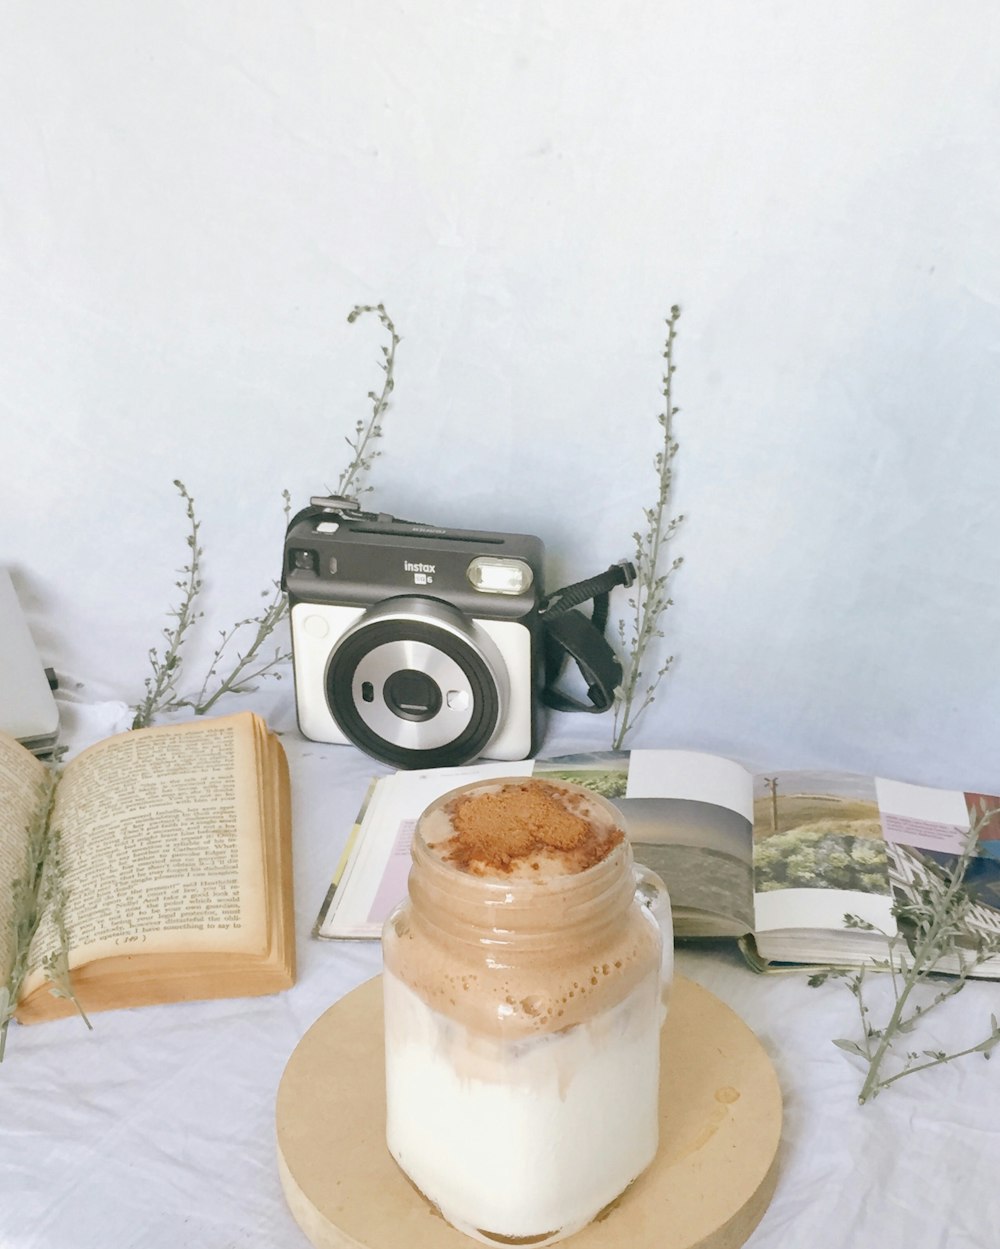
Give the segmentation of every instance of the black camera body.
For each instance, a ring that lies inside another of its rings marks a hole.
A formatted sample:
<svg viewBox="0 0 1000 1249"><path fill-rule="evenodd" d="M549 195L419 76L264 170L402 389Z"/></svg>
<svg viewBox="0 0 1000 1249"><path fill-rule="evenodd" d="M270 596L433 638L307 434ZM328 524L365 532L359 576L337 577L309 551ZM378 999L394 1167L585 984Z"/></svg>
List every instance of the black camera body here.
<svg viewBox="0 0 1000 1249"><path fill-rule="evenodd" d="M543 544L531 535L444 529L361 511L355 499L317 498L293 518L286 533L282 584L289 598L297 715L301 732L311 740L352 744L396 768L456 766L474 759L519 760L533 756L538 746L543 665L541 620Z"/></svg>

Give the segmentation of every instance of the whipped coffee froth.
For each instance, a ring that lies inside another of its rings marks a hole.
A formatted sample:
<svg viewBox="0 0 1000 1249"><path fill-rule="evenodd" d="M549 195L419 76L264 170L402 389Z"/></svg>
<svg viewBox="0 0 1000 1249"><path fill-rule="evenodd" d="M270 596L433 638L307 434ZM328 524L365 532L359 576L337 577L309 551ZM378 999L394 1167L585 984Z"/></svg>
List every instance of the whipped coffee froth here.
<svg viewBox="0 0 1000 1249"><path fill-rule="evenodd" d="M481 1034L514 1038L551 1034L573 1026L624 999L659 958L660 933L646 912L635 905L631 849L616 810L606 800L578 786L517 777L463 787L432 804L421 818L413 843L409 888L411 905L388 920L395 937L386 964L434 1009Z"/></svg>
<svg viewBox="0 0 1000 1249"><path fill-rule="evenodd" d="M584 790L561 787L540 780L511 781L460 793L428 812L421 827L425 843L430 851L462 870L481 876L500 878L563 875L584 871L601 861L625 837L617 821Z"/></svg>

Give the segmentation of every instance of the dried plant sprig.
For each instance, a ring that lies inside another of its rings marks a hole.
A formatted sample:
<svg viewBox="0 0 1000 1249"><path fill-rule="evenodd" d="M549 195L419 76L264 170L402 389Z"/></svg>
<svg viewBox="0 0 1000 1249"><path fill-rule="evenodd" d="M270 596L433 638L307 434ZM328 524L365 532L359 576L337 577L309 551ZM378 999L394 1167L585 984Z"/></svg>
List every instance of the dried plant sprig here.
<svg viewBox="0 0 1000 1249"><path fill-rule="evenodd" d="M389 344L380 346L382 358L377 364L384 374L381 391L370 390L367 396L373 406L368 421L357 420L353 438L344 438L353 453L351 461L341 474L334 493L339 496L360 496L371 489L365 482L374 460L382 453L374 444L382 435L382 419L389 406L390 397L394 389L394 375L395 355L400 339L393 322L382 305L356 305L346 319L352 324L363 314L375 313L389 335Z"/></svg>
<svg viewBox="0 0 1000 1249"><path fill-rule="evenodd" d="M154 649L148 652L154 675L146 680L146 699L134 709L133 729L147 727L157 715L189 707L199 714L205 714L223 694L251 692L257 688L256 682L267 677L281 678L280 668L291 658L291 652L277 647L272 658L262 659L261 652L264 644L287 614L287 600L276 581L271 590L262 590L262 597L270 596L270 601L261 613L236 622L230 629L220 631L220 640L197 695L184 695L178 692L181 658L180 651L190 626L204 614L195 610L195 603L202 588L201 567L202 547L197 543L200 524L196 516L194 499L182 482L175 480L174 484L184 500L190 528L188 539L192 562L183 569L188 581L176 583L184 592L181 606L170 611L176 624L163 630L168 646L162 660ZM227 674L219 675L223 658L229 659L228 647L240 630L254 629L249 648L236 654L235 664ZM291 497L285 489L282 493L286 525L290 514Z"/></svg>
<svg viewBox="0 0 1000 1249"><path fill-rule="evenodd" d="M812 975L808 983L818 985L830 977L842 978L856 1001L860 1025L860 1039L838 1038L833 1043L846 1052L864 1060L868 1070L857 1099L862 1105L902 1078L977 1052L988 1059L1000 1040L1000 1025L995 1014L990 1017L990 1033L977 1043L951 1053L938 1049L906 1049L901 1058L898 1053L900 1038L910 1035L931 1012L956 995L986 960L1000 954L1000 937L984 933L970 920L975 904L965 884L968 867L978 851L979 834L997 812L978 804L977 817L954 864L949 869L928 862L921 883L893 906L899 932L886 935L887 958L872 960L871 969L889 973L894 1005L886 1023L876 1027L866 995L866 967L850 972L839 970ZM874 932L882 930L855 916L844 916L847 926ZM935 989L930 997L918 1002L921 988ZM954 973L945 981L937 978L948 970ZM894 1068L886 1073L889 1060L895 1060Z"/></svg>
<svg viewBox="0 0 1000 1249"><path fill-rule="evenodd" d="M261 655L262 646L288 612L287 599L275 581L270 601L260 614L237 622L228 630L220 630L220 641L198 694L192 699L182 699L175 705L192 707L197 715L206 714L222 696L228 693L239 694L256 691L260 680L270 677L276 680L282 680L281 668L291 659L291 651L277 647L268 659ZM244 652L237 652L235 664L226 677L218 677L219 666L229 645L240 630L251 628L255 631L249 647ZM210 694L209 687L216 678L218 684ZM265 590L260 596L264 597L270 592Z"/></svg>
<svg viewBox="0 0 1000 1249"><path fill-rule="evenodd" d="M155 647L148 652L153 674L145 680L146 696L134 709L133 728L147 727L157 716L189 706L198 714L206 714L224 694L253 692L262 678L281 679L283 666L291 659L291 652L278 646L269 658L262 653L265 644L288 613L287 599L276 581L260 595L269 600L262 611L219 631L219 641L197 694L178 693L183 647L192 624L204 614L195 608L202 587L201 562L203 551L199 543L200 524L195 514L194 499L180 480L173 481L184 500L190 528L187 540L192 555L182 571L184 579L175 583L182 592L181 604L168 612L174 623L162 630L167 645L162 657ZM353 438L346 438L353 457L339 478L334 494L357 496L372 488L363 483L380 451L374 444L383 436L382 421L394 388L395 352L401 339L383 304L354 306L347 319L350 324L366 313L375 313L389 335L389 345L382 345L379 366L385 374L381 390L367 393L373 409L367 421L357 421ZM249 646L241 652L234 643L238 635L245 638L252 629ZM290 516L291 498L287 489L283 494L286 528ZM229 672L222 676L222 665L235 652L236 659Z"/></svg>
<svg viewBox="0 0 1000 1249"><path fill-rule="evenodd" d="M256 691L259 680L269 677L280 680L283 674L280 670L292 657L289 650L276 647L271 658L262 658L262 647L288 613L288 601L278 582L273 582L271 590L262 591L261 598L270 595L270 601L261 613L238 622L228 630L220 630L220 639L198 694L192 699L184 699L179 705L192 706L196 714L206 714L223 695L229 693L238 694ZM228 658L227 648L242 629L254 629L253 637L247 650L237 653L236 663L225 677L219 677L219 668L224 656ZM282 493L286 527L290 517L292 497L286 488ZM215 682L214 692L208 692Z"/></svg>
<svg viewBox="0 0 1000 1249"><path fill-rule="evenodd" d="M59 833L51 827L51 819L58 776L54 769L49 769L39 786L36 805L28 826L23 872L11 885L13 911L11 919L14 957L7 981L0 989L0 1063L4 1059L9 1024L15 1013L25 977L29 970L32 943L46 911L51 913L58 941L57 949L42 961L42 966L53 981L53 991L72 1000L90 1028L89 1023L72 990L68 964L69 943L65 917L66 891Z"/></svg>
<svg viewBox="0 0 1000 1249"><path fill-rule="evenodd" d="M88 1029L92 1031L92 1025L73 988L69 963L69 937L66 916L68 893L65 883L65 871L62 856L61 830L55 827L50 830L50 841L46 864L46 904L50 912L57 938L56 948L42 958L42 967L50 981L49 991L53 996L72 1002Z"/></svg>
<svg viewBox="0 0 1000 1249"><path fill-rule="evenodd" d="M189 561L180 571L182 578L174 584L181 592L181 600L178 606L170 609L167 615L175 622L161 630L167 645L162 657L156 648L150 648L148 655L153 674L145 680L146 697L134 708L133 729L147 726L158 713L176 705L176 690L182 662L182 648L192 624L203 614L195 610L195 605L202 586L200 563L203 552L198 540L200 524L195 515L194 500L180 480L175 479L173 483L185 503L189 529L186 539L189 550Z"/></svg>
<svg viewBox="0 0 1000 1249"><path fill-rule="evenodd" d="M616 692L613 745L616 750L621 749L647 707L654 701L656 689L673 662L672 655L663 660L653 676L647 676L646 667L651 645L665 636L661 625L662 615L674 603L668 592L670 580L684 560L679 555L664 565L671 542L684 519L683 515L669 517L673 477L673 462L679 447L673 436L673 420L679 409L673 403L674 345L681 308L674 304L667 319L667 334L663 354L666 363L662 379L663 411L656 416L663 433L663 445L654 458L658 490L654 506L643 509L646 525L645 532L634 531L636 579L631 596L627 601L630 612L629 623L623 618L617 623L623 664L623 682Z"/></svg>

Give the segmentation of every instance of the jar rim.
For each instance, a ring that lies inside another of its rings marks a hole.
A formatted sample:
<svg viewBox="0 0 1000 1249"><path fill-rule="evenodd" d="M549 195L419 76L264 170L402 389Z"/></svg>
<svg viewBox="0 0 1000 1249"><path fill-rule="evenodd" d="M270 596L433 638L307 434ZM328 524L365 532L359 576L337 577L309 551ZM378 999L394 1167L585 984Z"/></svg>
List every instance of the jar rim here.
<svg viewBox="0 0 1000 1249"><path fill-rule="evenodd" d="M547 889L571 889L588 884L594 876L608 871L608 864L627 851L629 864L632 858L628 827L621 809L603 795L578 783L565 780L559 776L513 774L483 777L459 785L439 796L426 806L417 821L411 841L411 857L416 861L418 847L426 856L428 863L438 865L459 880L472 881L481 886L495 885L507 889L523 885L532 886L539 883L528 877L514 877L499 872L469 873L451 862L431 852L423 835L422 827L427 816L463 794L479 789L488 790L506 785L522 785L528 782L537 782L578 794L600 808L611 818L622 837L597 862L579 871L546 877L544 882Z"/></svg>

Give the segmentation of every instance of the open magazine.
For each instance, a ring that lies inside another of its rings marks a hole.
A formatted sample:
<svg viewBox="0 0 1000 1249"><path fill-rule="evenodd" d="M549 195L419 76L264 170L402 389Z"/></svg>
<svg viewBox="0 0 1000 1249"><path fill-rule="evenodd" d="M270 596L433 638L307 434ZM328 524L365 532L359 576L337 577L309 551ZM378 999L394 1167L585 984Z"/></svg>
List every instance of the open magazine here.
<svg viewBox="0 0 1000 1249"><path fill-rule="evenodd" d="M894 904L915 896L928 872L954 861L966 842L977 802L1000 808L1000 798L843 773L778 772L756 775L722 757L689 751L636 749L395 774L373 782L313 930L323 938L377 938L386 915L405 896L411 834L424 807L449 789L490 776L547 776L583 784L610 799L623 813L636 859L661 874L671 895L677 937L737 937L750 963L762 970L774 964L856 965L884 955L885 934L895 934ZM979 933L1000 938L1000 816L994 816L981 832L978 852L965 878L973 902L970 921ZM975 974L1000 979L1000 957L982 963ZM875 927L875 933L848 924L848 915Z"/></svg>

